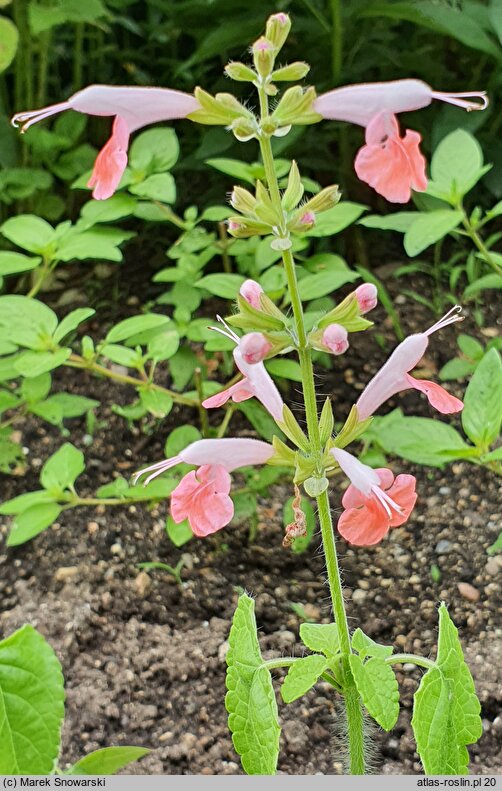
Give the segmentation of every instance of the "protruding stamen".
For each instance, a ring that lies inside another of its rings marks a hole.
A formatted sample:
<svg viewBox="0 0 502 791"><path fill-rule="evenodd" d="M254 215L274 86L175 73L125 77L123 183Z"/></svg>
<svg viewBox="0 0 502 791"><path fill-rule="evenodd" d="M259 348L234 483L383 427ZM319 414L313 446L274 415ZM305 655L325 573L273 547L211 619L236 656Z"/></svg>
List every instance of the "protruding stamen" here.
<svg viewBox="0 0 502 791"><path fill-rule="evenodd" d="M455 305L439 320L427 330L423 333L427 336L451 324L464 320L464 316L458 314L460 314L462 310L462 306L458 305Z"/></svg>
<svg viewBox="0 0 502 791"><path fill-rule="evenodd" d="M489 101L485 91L479 92L462 92L458 93L438 92L432 92L431 94L433 98L443 101L462 108L468 111L479 110L483 110L487 108ZM474 99L478 99L481 101L471 101Z"/></svg>
<svg viewBox="0 0 502 791"><path fill-rule="evenodd" d="M240 339L238 335L234 332L220 315L216 315L216 319L222 324L226 331L221 330L221 328L213 327L209 328L219 332L235 342L237 345Z"/></svg>
<svg viewBox="0 0 502 791"><path fill-rule="evenodd" d="M391 508L399 514L403 514L403 509L378 486L372 486L372 491L379 501L384 508L389 518L392 518L392 513Z"/></svg>
<svg viewBox="0 0 502 791"><path fill-rule="evenodd" d="M68 109L71 109L69 102L62 102L38 110L18 113L13 116L11 120L12 126L17 127L21 124L21 133L25 133L30 126L46 118Z"/></svg>
<svg viewBox="0 0 502 791"><path fill-rule="evenodd" d="M142 475L153 470L154 472L144 481L143 485L145 486L153 479L161 474L165 471L179 464L182 460L178 457L174 457L162 461L136 472L131 478L134 486Z"/></svg>

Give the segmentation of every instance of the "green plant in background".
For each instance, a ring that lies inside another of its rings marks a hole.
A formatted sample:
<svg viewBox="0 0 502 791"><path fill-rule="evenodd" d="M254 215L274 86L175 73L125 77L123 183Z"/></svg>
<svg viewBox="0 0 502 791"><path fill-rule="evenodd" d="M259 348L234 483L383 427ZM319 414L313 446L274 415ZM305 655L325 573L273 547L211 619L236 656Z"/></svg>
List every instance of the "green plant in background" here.
<svg viewBox="0 0 502 791"><path fill-rule="evenodd" d="M140 747L108 747L90 753L65 770L58 766L62 728L64 716L64 682L61 665L51 646L38 631L30 625L25 625L10 636L0 641L0 698L2 702L0 772L7 775L110 775L148 754L150 750Z"/></svg>

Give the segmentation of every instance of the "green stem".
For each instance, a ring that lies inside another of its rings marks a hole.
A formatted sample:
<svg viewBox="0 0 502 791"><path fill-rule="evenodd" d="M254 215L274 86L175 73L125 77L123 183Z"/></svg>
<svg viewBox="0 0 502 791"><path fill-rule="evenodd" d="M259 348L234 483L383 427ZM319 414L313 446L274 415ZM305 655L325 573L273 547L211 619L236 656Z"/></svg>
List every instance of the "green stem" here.
<svg viewBox="0 0 502 791"><path fill-rule="evenodd" d="M231 243L228 236L225 222L218 222L218 233L220 242L219 245L221 251L221 255L223 270L226 273L232 273L232 268L231 259L228 253L228 248Z"/></svg>
<svg viewBox="0 0 502 791"><path fill-rule="evenodd" d="M38 106L43 106L46 102L49 65L51 42L51 31L44 31L39 38L39 54L38 77L38 85L37 100Z"/></svg>
<svg viewBox="0 0 502 791"><path fill-rule="evenodd" d="M490 252L486 247L481 237L471 223L461 201L459 201L458 205L455 207L463 213L462 222L467 233L487 264L500 276L502 277L502 269L491 256Z"/></svg>
<svg viewBox="0 0 502 791"><path fill-rule="evenodd" d="M340 81L343 57L343 32L341 10L341 4L340 0L330 0L331 10L332 27L331 31L332 39L332 71L333 85L338 85Z"/></svg>
<svg viewBox="0 0 502 791"><path fill-rule="evenodd" d="M123 384L129 384L135 387L144 386L144 380L139 378L116 372L107 368L92 360L88 360L74 353L65 361L64 365L83 370L87 370L93 374L100 375ZM199 403L198 399L193 399L175 392L157 384L153 383L149 385L151 389L162 392L170 397L177 403L193 407L197 407Z"/></svg>
<svg viewBox="0 0 502 791"><path fill-rule="evenodd" d="M237 407L236 407L232 401L229 406L227 406L225 415L218 429L217 437L222 438L225 436L226 432Z"/></svg>
<svg viewBox="0 0 502 791"><path fill-rule="evenodd" d="M328 494L326 489L317 499L317 503L329 586L333 610L338 629L344 670L343 689L346 704L351 774L364 774L365 768L363 742L363 721L360 700L350 669L348 659L351 652L350 635L344 603ZM324 472L321 468L322 448L319 428L317 403L312 359L305 328L303 309L297 282L294 259L290 249L283 251L283 259L294 318L304 397L306 418L311 454L318 460L319 472ZM273 205L278 217L282 217L283 213L279 188L275 170L270 137L262 133L259 139L267 183ZM262 121L268 117L268 98L262 85L258 89ZM284 234L287 239L287 229L282 229Z"/></svg>
<svg viewBox="0 0 502 791"><path fill-rule="evenodd" d="M83 79L83 54L84 32L84 23L75 23L75 31L73 57L73 91L77 91L82 87Z"/></svg>
<svg viewBox="0 0 502 791"><path fill-rule="evenodd" d="M300 657L281 657L283 658L269 660L265 660L263 664L269 671L275 669L292 666L293 664L301 659ZM321 673L321 678L333 686L337 691L342 692L342 691L338 684L331 674L327 672Z"/></svg>
<svg viewBox="0 0 502 791"><path fill-rule="evenodd" d="M202 402L204 399L202 384L202 375L201 370L198 366L194 372L194 380L198 398L198 407L202 436L206 439L209 435L209 426L208 417L206 409L202 406Z"/></svg>
<svg viewBox="0 0 502 791"><path fill-rule="evenodd" d="M429 670L435 667L435 662L424 657L412 654L396 654L386 658L385 661L388 664L410 663Z"/></svg>

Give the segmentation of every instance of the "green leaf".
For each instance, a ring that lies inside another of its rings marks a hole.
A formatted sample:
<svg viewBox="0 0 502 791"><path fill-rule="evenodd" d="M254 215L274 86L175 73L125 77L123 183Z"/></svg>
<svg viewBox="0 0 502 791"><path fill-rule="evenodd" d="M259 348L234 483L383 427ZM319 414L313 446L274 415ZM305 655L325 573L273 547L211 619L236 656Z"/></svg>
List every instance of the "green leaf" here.
<svg viewBox="0 0 502 791"><path fill-rule="evenodd" d="M404 247L407 254L411 257L415 256L431 245L441 239L458 226L462 219L462 212L446 209L448 210L439 210L422 214L411 224L404 237Z"/></svg>
<svg viewBox="0 0 502 791"><path fill-rule="evenodd" d="M10 252L2 251L0 254L0 277L16 274L34 269L41 263L41 257L31 257L15 252Z"/></svg>
<svg viewBox="0 0 502 791"><path fill-rule="evenodd" d="M245 279L243 276L235 274L212 274L199 279L195 284L196 288L201 288L216 296L226 299L235 299L239 293L239 290Z"/></svg>
<svg viewBox="0 0 502 791"><path fill-rule="evenodd" d="M358 224L370 228L384 230L394 230L402 233L406 233L417 218L421 216L419 212L411 211L405 212L398 212L382 216L378 215L369 215L360 220Z"/></svg>
<svg viewBox="0 0 502 791"><path fill-rule="evenodd" d="M11 20L5 17L0 17L0 73L6 70L15 57L18 45L19 35L17 28Z"/></svg>
<svg viewBox="0 0 502 791"><path fill-rule="evenodd" d="M295 360L285 359L277 359L277 358L266 362L266 368L273 377L277 377L287 379L291 381L300 382L302 381L301 370L299 365Z"/></svg>
<svg viewBox="0 0 502 791"><path fill-rule="evenodd" d="M98 19L107 15L107 11L101 0L86 0L85 4L77 0L65 0L64 4L56 3L48 5L32 0L28 7L28 15L30 30L35 36L56 26L70 22L91 23Z"/></svg>
<svg viewBox="0 0 502 791"><path fill-rule="evenodd" d="M24 456L22 448L19 444L10 439L10 428L0 429L0 471L7 474L11 473L16 466L24 464Z"/></svg>
<svg viewBox="0 0 502 791"><path fill-rule="evenodd" d="M112 746L99 749L87 755L78 761L64 773L67 775L113 775L128 764L141 758L151 752L149 749L138 747L129 746L117 747Z"/></svg>
<svg viewBox="0 0 502 791"><path fill-rule="evenodd" d="M40 417L53 425L62 425L63 418L62 411L58 404L51 403L50 398L45 401L41 401L30 405L29 410L31 413Z"/></svg>
<svg viewBox="0 0 502 791"><path fill-rule="evenodd" d="M364 205L347 201L342 201L332 208L318 215L315 224L312 229L308 231L308 236L317 237L331 236L338 233L356 221L366 209Z"/></svg>
<svg viewBox="0 0 502 791"><path fill-rule="evenodd" d="M281 687L281 696L285 703L290 703L302 696L311 689L328 666L328 661L324 656L316 655L311 655L296 660L294 664L289 668L287 675Z"/></svg>
<svg viewBox="0 0 502 791"><path fill-rule="evenodd" d="M431 180L428 186L427 193L440 198L454 201L464 196L476 183L489 168L483 167L483 153L479 144L471 134L463 129L457 129L446 136L439 144L434 153L431 164Z"/></svg>
<svg viewBox="0 0 502 791"><path fill-rule="evenodd" d="M81 230L76 226L60 240L57 251L57 258L64 262L75 260L97 259L121 262L123 257L119 245L135 236L134 232L125 231L121 229L103 226L85 230Z"/></svg>
<svg viewBox="0 0 502 791"><path fill-rule="evenodd" d="M71 348L60 348L55 351L27 351L20 354L15 361L14 366L18 373L28 378L37 377L47 372L59 367L67 360L71 353Z"/></svg>
<svg viewBox="0 0 502 791"><path fill-rule="evenodd" d="M163 173L171 169L177 161L179 154L179 143L174 129L157 127L143 132L132 141L129 154L129 164L133 171L141 171L149 174L154 173Z"/></svg>
<svg viewBox="0 0 502 791"><path fill-rule="evenodd" d="M0 772L7 775L48 775L52 773L59 752L61 727L64 715L64 683L60 663L48 642L31 625L26 625L0 643L0 743L2 747L0 754Z"/></svg>
<svg viewBox="0 0 502 791"><path fill-rule="evenodd" d="M55 502L42 502L31 506L15 517L7 541L7 546L17 546L26 542L43 531L53 523L58 517L63 508Z"/></svg>
<svg viewBox="0 0 502 791"><path fill-rule="evenodd" d="M226 708L229 714L228 722L236 752L240 755L244 771L249 775L275 775L278 757L280 729L276 701L270 673L264 665L258 641L253 599L244 594L239 597L238 605L234 615L229 638L230 647L226 659L228 667L226 679L227 693L225 699Z"/></svg>
<svg viewBox="0 0 502 791"><path fill-rule="evenodd" d="M148 343L148 354L157 361L170 359L178 350L180 342L180 337L178 331L174 329L170 329L165 332L157 333Z"/></svg>
<svg viewBox="0 0 502 791"><path fill-rule="evenodd" d="M357 272L351 271L341 257L339 261L338 271L334 271L331 268L327 271L314 274L308 274L299 281L298 288L302 301L307 301L314 300L332 293L343 285L361 278Z"/></svg>
<svg viewBox="0 0 502 791"><path fill-rule="evenodd" d="M21 394L24 399L29 402L32 403L42 400L47 396L51 388L52 380L49 373L44 373L37 377L23 379L21 386Z"/></svg>
<svg viewBox="0 0 502 791"><path fill-rule="evenodd" d="M79 417L85 414L99 405L99 401L82 396L66 393L56 393L48 398L46 402L59 408L63 419Z"/></svg>
<svg viewBox="0 0 502 791"><path fill-rule="evenodd" d="M169 173L155 173L139 183L129 186L130 192L143 198L170 204L174 203L176 199L176 185L173 176Z"/></svg>
<svg viewBox="0 0 502 791"><path fill-rule="evenodd" d="M140 395L141 402L154 417L161 418L165 417L171 412L173 405L173 400L171 396L161 391L153 389L146 389L140 388L138 391Z"/></svg>
<svg viewBox="0 0 502 791"><path fill-rule="evenodd" d="M238 408L243 412L250 423L260 436L267 441L271 442L274 436L278 436L280 439L284 437L283 433L278 429L277 425L272 417L260 404L253 400L247 400L238 404Z"/></svg>
<svg viewBox="0 0 502 791"><path fill-rule="evenodd" d="M236 494L232 494L232 500L234 504L234 513L232 519L232 524L239 526L251 518L256 516L257 512L257 496L252 492L237 492Z"/></svg>
<svg viewBox="0 0 502 791"><path fill-rule="evenodd" d="M392 646L386 646L375 642L369 637L359 628L357 628L352 635L352 641L351 641L353 649L358 652L359 656L362 660L368 656L383 659L393 654L393 650Z"/></svg>
<svg viewBox="0 0 502 791"><path fill-rule="evenodd" d="M173 518L169 515L166 521L166 532L173 544L178 548L182 546L192 539L194 535L187 520L185 520L178 524L174 522Z"/></svg>
<svg viewBox="0 0 502 791"><path fill-rule="evenodd" d="M41 503L53 502L53 498L47 490L43 489L38 491L28 492L4 502L0 506L0 514L11 515L15 515L24 512L33 505Z"/></svg>
<svg viewBox="0 0 502 791"><path fill-rule="evenodd" d="M384 659L377 657L373 657L363 664L361 658L352 653L349 657L350 666L355 683L364 705L369 713L382 728L387 731L391 730L396 723L399 715L399 693L397 680L391 666L385 663Z"/></svg>
<svg viewBox="0 0 502 791"><path fill-rule="evenodd" d="M55 343L59 343L67 335L78 327L82 323L95 314L95 310L90 308L78 308L78 309L71 311L59 324L53 335L53 339Z"/></svg>
<svg viewBox="0 0 502 791"><path fill-rule="evenodd" d="M481 343L474 338L463 333L460 333L457 339L457 343L461 351L464 355L472 360L479 360L483 357L484 349Z"/></svg>
<svg viewBox="0 0 502 791"><path fill-rule="evenodd" d="M502 277L495 273L490 273L477 279L468 285L464 291L464 297L471 297L478 294L481 291L487 289L502 289Z"/></svg>
<svg viewBox="0 0 502 791"><path fill-rule="evenodd" d="M454 380L464 378L472 373L476 365L468 360L460 358L454 358L446 363L439 371L439 378L443 381Z"/></svg>
<svg viewBox="0 0 502 791"><path fill-rule="evenodd" d="M0 296L0 333L3 340L8 340L21 346L34 349L44 348L44 337L51 337L58 324L57 316L48 306L37 300L18 295Z"/></svg>
<svg viewBox="0 0 502 791"><path fill-rule="evenodd" d="M169 317L158 314L151 313L142 315L135 316L125 319L114 326L108 333L105 339L105 343L115 343L123 341L139 333L161 326L170 322Z"/></svg>
<svg viewBox="0 0 502 791"><path fill-rule="evenodd" d="M466 746L477 741L482 734L482 724L480 716L480 708L471 674L464 660L457 630L450 618L445 605L441 604L439 611L439 639L436 666L426 673L415 696L412 724L419 754L427 775L455 775L466 774L469 757Z"/></svg>
<svg viewBox="0 0 502 791"><path fill-rule="evenodd" d="M169 435L165 444L165 456L168 458L176 456L190 444L201 439L201 433L195 426L189 425L182 425L174 429Z"/></svg>
<svg viewBox="0 0 502 791"><path fill-rule="evenodd" d="M119 193L114 195L106 200L90 200L82 207L78 223L79 227L88 228L98 223L107 222L114 222L132 214L137 205L137 200L130 195L123 193Z"/></svg>
<svg viewBox="0 0 502 791"><path fill-rule="evenodd" d="M84 454L70 443L65 443L46 461L42 468L40 476L40 482L45 489L59 491L64 490L72 485L76 479L85 469Z"/></svg>
<svg viewBox="0 0 502 791"><path fill-rule="evenodd" d="M339 637L336 623L322 624L301 623L300 628L300 636L302 641L311 651L320 652L330 659L336 656L339 651Z"/></svg>
<svg viewBox="0 0 502 791"><path fill-rule="evenodd" d="M487 549L487 554L492 555L496 554L498 552L502 551L502 531L498 536L494 543Z"/></svg>
<svg viewBox="0 0 502 791"><path fill-rule="evenodd" d="M475 371L465 393L462 415L462 425L468 437L478 446L486 448L499 436L502 422L502 363L500 355L493 347L484 356Z"/></svg>
<svg viewBox="0 0 502 791"><path fill-rule="evenodd" d="M38 216L32 215L18 215L9 219L0 226L0 232L14 244L30 252L38 254L44 254L55 238L55 230L50 224Z"/></svg>

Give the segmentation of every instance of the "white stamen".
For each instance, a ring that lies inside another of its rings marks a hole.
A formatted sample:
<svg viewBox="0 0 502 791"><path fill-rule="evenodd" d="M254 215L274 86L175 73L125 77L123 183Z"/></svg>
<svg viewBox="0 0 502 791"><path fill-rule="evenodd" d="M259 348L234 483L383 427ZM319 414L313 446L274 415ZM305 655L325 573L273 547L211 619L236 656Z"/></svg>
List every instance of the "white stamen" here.
<svg viewBox="0 0 502 791"><path fill-rule="evenodd" d="M395 510L399 514L403 514L403 509L384 492L380 487L376 486L371 487L373 493L377 498L381 504L384 508L389 518L392 518L392 513L391 508Z"/></svg>
<svg viewBox="0 0 502 791"><path fill-rule="evenodd" d="M134 486L141 476L148 472L155 470L143 483L145 487L151 480L160 475L167 470L179 464L182 460L178 457L173 457L149 466L135 473L132 477L132 482Z"/></svg>
<svg viewBox="0 0 502 791"><path fill-rule="evenodd" d="M61 102L39 110L18 113L13 116L11 120L11 125L17 128L21 123L21 132L24 133L31 125L60 112L67 109L71 109L71 105L67 102Z"/></svg>
<svg viewBox="0 0 502 791"><path fill-rule="evenodd" d="M462 310L462 306L456 305L448 311L445 315L427 330L423 334L427 336L451 324L464 320L463 316L459 315Z"/></svg>
<svg viewBox="0 0 502 791"><path fill-rule="evenodd" d="M485 91L479 92L462 92L458 93L438 92L432 92L431 94L432 98L440 100L462 108L468 111L479 110L483 110L488 107L489 101ZM472 101L472 99L479 99L480 101Z"/></svg>
<svg viewBox="0 0 502 791"><path fill-rule="evenodd" d="M238 345L240 340L239 336L231 329L221 316L216 315L216 319L223 325L224 329L219 328L221 327L210 326L208 329L215 331L219 333L234 342Z"/></svg>

